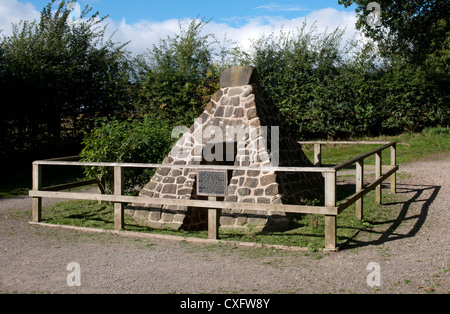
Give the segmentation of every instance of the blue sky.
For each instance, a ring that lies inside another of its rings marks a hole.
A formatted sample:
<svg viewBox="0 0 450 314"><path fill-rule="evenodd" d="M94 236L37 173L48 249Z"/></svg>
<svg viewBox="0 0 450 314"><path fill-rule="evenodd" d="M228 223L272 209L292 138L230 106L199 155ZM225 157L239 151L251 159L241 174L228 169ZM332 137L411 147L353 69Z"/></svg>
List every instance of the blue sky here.
<svg viewBox="0 0 450 314"><path fill-rule="evenodd" d="M235 18L253 18L263 16L281 16L287 18L294 18L299 16L303 16L312 11L331 7L343 11L354 11L354 8L346 8L342 5L338 5L338 0L328 0L316 1L312 0L294 1L247 0L228 0L222 1L200 0L193 1L181 0L151 1L135 0L79 0L77 1L83 8L86 3L91 6L103 15L108 15L115 20L122 20L124 17L128 23L135 23L141 20L146 20L154 22L160 22L171 19L175 19L194 18L198 15L210 18L217 22L224 21L228 22L237 20ZM19 3L31 3L38 11L48 2L44 0L20 0Z"/></svg>
<svg viewBox="0 0 450 314"><path fill-rule="evenodd" d="M347 8L337 4L338 0L313 1L309 0L300 1L242 0L209 1L203 0L192 1L174 0L145 1L139 0L77 0L82 8L87 4L99 11L101 16L109 15L108 23L110 32L116 31L114 39L119 42L132 41L128 47L133 53L140 53L158 42L160 38L172 35L179 31L178 22L181 21L182 25L188 25L191 20L197 16L212 20L204 31L216 34L219 39L226 35L244 47L248 47L250 41L270 32L282 28L288 31L301 27L304 20L311 24L316 21L318 32L331 31L338 27L347 29L345 38L350 38L356 33L354 26L356 19L353 7ZM38 19L40 10L49 2L45 0L0 0L0 27L5 35L11 34L11 23L16 23L23 19L27 20Z"/></svg>

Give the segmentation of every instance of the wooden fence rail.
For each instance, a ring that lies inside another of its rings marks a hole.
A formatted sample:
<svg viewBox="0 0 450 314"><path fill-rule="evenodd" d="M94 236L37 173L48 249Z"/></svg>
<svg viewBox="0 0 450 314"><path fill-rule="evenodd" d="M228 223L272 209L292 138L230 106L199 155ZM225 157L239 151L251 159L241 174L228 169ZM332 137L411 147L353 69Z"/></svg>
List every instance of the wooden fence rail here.
<svg viewBox="0 0 450 314"><path fill-rule="evenodd" d="M296 213L325 215L325 250L336 251L337 243L337 215L356 202L356 218L363 220L363 196L374 189L376 189L376 202L381 203L381 185L387 178L391 177L391 192L396 193L396 172L399 168L396 164L396 142L329 142L320 141L316 142L298 142L302 144L314 144L314 161L315 167L259 167L258 170L265 171L310 172L320 172L324 176L325 182L324 186L325 198L324 206L291 205L259 204L231 202L219 202L212 199L206 200L178 199L166 199L143 196L129 196L123 195L123 180L124 168L158 168L175 167L171 165L134 163L88 162L74 161L80 158L75 156L37 161L33 162L33 173L32 190L28 193L32 198L32 222L38 222L42 220L42 197L71 199L106 201L114 203L114 221L115 229L119 230L124 228L124 207L126 203L165 205L193 206L208 209L209 217L208 221L209 237L218 238L218 217L213 216L217 213L216 209L253 209L279 211L287 213ZM89 180L50 187L42 187L42 166L83 166L114 167L114 188L113 195L99 193L65 192L63 190L70 188L93 184L97 180ZM358 156L333 167L321 167L321 146L330 144L384 144L378 148ZM338 171L354 163L356 164L356 192L337 206L336 192L337 188L336 178ZM375 181L364 188L364 159L375 154ZM175 165L179 169L238 170L255 170L255 167L227 166ZM382 171L382 151L391 147L391 165L383 175Z"/></svg>

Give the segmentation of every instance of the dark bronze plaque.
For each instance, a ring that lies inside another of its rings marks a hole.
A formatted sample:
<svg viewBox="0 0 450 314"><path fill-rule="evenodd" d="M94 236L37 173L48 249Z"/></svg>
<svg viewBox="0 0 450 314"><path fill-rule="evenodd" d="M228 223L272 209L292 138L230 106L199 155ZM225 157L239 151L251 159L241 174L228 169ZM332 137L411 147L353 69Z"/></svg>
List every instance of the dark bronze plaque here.
<svg viewBox="0 0 450 314"><path fill-rule="evenodd" d="M197 195L208 196L226 197L227 187L227 170L199 170L197 177Z"/></svg>

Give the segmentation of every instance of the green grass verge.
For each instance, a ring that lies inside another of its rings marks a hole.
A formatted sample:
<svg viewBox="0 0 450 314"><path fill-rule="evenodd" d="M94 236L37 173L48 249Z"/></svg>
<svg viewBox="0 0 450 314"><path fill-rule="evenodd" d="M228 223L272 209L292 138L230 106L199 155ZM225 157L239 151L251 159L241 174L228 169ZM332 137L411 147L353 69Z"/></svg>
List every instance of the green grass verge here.
<svg viewBox="0 0 450 314"><path fill-rule="evenodd" d="M65 225L113 230L114 228L114 206L104 202L99 205L97 201L93 201L73 200L75 201L70 201L58 203L53 206L44 209L43 213L44 219L43 221L50 224ZM207 232L189 232L173 230L163 230L150 228L136 223L130 216L126 215L124 223L126 231L145 232L182 236L194 236L207 238Z"/></svg>

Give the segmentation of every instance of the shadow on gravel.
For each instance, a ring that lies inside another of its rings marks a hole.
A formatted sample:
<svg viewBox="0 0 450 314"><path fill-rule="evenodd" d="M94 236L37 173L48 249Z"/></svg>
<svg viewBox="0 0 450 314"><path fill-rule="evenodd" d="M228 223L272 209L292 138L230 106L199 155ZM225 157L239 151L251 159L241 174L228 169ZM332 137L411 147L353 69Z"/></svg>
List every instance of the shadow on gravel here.
<svg viewBox="0 0 450 314"><path fill-rule="evenodd" d="M380 223L374 223L374 225L381 224L390 226L385 231L365 230L364 232L375 234L380 234L379 238L369 241L365 241L355 238L352 239L343 246L342 249L350 249L374 245L379 245L388 242L410 237L414 237L422 227L426 219L430 205L433 203L439 193L441 186L423 185L402 184L397 186L397 193L400 194L412 195L410 198L404 201L388 203L383 203L385 206L403 204L398 216L397 216L395 220L388 221L384 221ZM409 231L400 233L396 232L397 229L400 225L409 220L416 220ZM420 208L412 210L412 206L416 204L419 204ZM407 215L410 212L418 212L417 214ZM431 194L427 193L429 190Z"/></svg>

